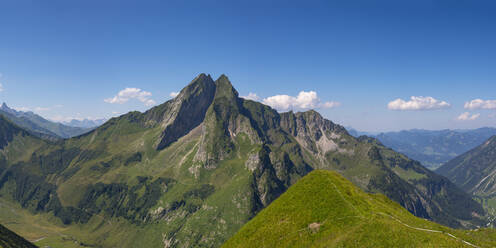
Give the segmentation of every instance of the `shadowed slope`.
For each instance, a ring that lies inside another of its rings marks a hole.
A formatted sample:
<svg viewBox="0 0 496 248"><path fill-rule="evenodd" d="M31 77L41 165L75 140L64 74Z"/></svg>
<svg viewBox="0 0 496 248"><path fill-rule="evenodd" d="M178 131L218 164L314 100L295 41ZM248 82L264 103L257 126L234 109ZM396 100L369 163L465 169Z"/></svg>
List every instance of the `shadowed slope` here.
<svg viewBox="0 0 496 248"><path fill-rule="evenodd" d="M20 236L6 228L2 225L0 225L0 247L3 248L35 248L38 247L34 245Z"/></svg>

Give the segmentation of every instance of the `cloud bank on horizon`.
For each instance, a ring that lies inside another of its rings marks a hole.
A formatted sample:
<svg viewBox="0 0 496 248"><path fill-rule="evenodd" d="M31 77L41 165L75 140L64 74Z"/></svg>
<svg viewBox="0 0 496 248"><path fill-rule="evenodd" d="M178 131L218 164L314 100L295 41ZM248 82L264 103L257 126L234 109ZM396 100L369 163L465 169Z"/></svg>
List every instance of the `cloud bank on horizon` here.
<svg viewBox="0 0 496 248"><path fill-rule="evenodd" d="M410 96L410 100L406 101L399 98L388 103L387 107L391 110L397 110L401 111L412 110L432 110L449 108L451 106L448 102L440 100L434 98L429 96L425 97L421 96Z"/></svg>
<svg viewBox="0 0 496 248"><path fill-rule="evenodd" d="M59 104L60 105L56 105L48 107L36 107L32 108L23 106L21 107L12 107L13 109L17 111L28 112L34 112L36 113L50 111L60 108L61 108L64 106Z"/></svg>
<svg viewBox="0 0 496 248"><path fill-rule="evenodd" d="M332 108L340 106L339 102L332 101L328 101L324 102L320 99L315 91L300 91L297 96L293 96L281 94L272 96L262 99L256 94L251 92L246 96L240 96L243 98L256 101L260 101L265 104L279 111L298 110L312 109L319 108Z"/></svg>
<svg viewBox="0 0 496 248"><path fill-rule="evenodd" d="M69 123L74 120L79 121L93 121L108 120L109 118L100 117L86 116L81 116L81 114L80 113L76 113L76 115L66 116L59 115L55 115L50 117L47 117L45 118L51 121L60 123L65 124Z"/></svg>
<svg viewBox="0 0 496 248"><path fill-rule="evenodd" d="M467 109L473 110L474 109L496 109L496 100L490 100L474 99L464 104L464 108Z"/></svg>
<svg viewBox="0 0 496 248"><path fill-rule="evenodd" d="M457 117L457 120L465 121L470 120L474 120L480 117L480 113L472 114L469 113L469 112L465 112L461 114Z"/></svg>

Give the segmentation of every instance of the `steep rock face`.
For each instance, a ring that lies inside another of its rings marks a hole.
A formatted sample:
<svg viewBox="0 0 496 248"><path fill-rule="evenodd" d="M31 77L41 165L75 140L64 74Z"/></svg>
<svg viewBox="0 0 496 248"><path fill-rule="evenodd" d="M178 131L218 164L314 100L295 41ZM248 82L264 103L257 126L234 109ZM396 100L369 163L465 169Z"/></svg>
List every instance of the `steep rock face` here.
<svg viewBox="0 0 496 248"><path fill-rule="evenodd" d="M281 127L287 132L294 136L300 144L309 151L320 158L323 164L325 163L324 159L326 152L348 152L345 150L340 149L340 144L342 135L347 135L346 129L330 121L325 119L315 111L311 110L306 112L293 114L292 112L281 114Z"/></svg>
<svg viewBox="0 0 496 248"><path fill-rule="evenodd" d="M435 171L445 176L458 185L467 192L482 196L490 196L496 194L496 136L493 136L477 147L459 156L448 162Z"/></svg>
<svg viewBox="0 0 496 248"><path fill-rule="evenodd" d="M215 84L210 75L201 74L196 78L175 97L173 101L169 103L165 109L167 109L161 118L160 124L164 129L157 147L158 150L162 150L169 145L188 133L203 122L206 112L212 101L216 90Z"/></svg>
<svg viewBox="0 0 496 248"><path fill-rule="evenodd" d="M224 74L219 79L215 81L216 89L214 98L207 111L205 119L202 128L202 137L199 145L199 149L195 156L195 161L200 163L207 168L215 168L218 162L228 157L234 150L234 140L238 134L243 133L247 135L251 143L260 143L260 139L250 123L250 120L243 113L242 101L238 96L237 91L233 88L231 82Z"/></svg>

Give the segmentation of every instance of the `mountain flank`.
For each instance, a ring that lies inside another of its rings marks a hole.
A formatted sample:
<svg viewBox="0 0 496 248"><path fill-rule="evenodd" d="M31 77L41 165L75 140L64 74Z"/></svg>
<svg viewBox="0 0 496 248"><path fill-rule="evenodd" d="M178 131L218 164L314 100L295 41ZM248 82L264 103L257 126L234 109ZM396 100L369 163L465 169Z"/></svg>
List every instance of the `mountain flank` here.
<svg viewBox="0 0 496 248"><path fill-rule="evenodd" d="M447 177L467 192L479 195L494 195L496 191L496 136L493 136L477 147L455 158L435 171Z"/></svg>
<svg viewBox="0 0 496 248"><path fill-rule="evenodd" d="M496 214L496 136L493 136L477 147L451 160L435 171L438 173L445 176L467 192L474 195L489 211L492 215Z"/></svg>
<svg viewBox="0 0 496 248"><path fill-rule="evenodd" d="M240 98L227 76L223 75L214 81L210 75L200 74L183 89L178 96L143 113L135 111L111 119L97 128L85 134L56 142L42 140L10 122L3 119L6 137L0 156L0 199L19 207L19 211L27 211L27 215L46 216L46 220L71 237L71 241L89 246L118 247L187 247L195 246L218 247L252 218L308 173L317 169L336 171L366 192L384 194L416 216L456 228L472 228L485 224L485 212L481 205L447 179L432 172L416 162L368 137L351 137L344 128L324 118L316 111L280 113L261 103ZM58 234L42 241L48 245L66 242ZM27 226L31 218L22 218ZM25 236L22 230L14 230Z"/></svg>

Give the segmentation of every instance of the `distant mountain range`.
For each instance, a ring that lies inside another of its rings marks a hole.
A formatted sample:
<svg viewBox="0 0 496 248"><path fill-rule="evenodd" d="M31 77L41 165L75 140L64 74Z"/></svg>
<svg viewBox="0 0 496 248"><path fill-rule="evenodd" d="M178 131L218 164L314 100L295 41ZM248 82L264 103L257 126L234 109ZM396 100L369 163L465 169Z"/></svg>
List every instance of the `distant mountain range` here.
<svg viewBox="0 0 496 248"><path fill-rule="evenodd" d="M46 233L50 230L59 230L71 240L58 233L48 236L43 244L49 246L54 243L61 247L63 242L102 247L218 247L290 187L313 170L333 170L366 192L383 194L416 216L454 227L474 227L486 224L484 208L447 179L427 169L420 164L368 137L351 137L345 128L324 118L316 111L280 113L265 104L241 98L225 74L214 81L209 75L200 74L174 98L142 113L135 111L113 118L86 134L57 142L49 142L39 138L5 118L0 118L0 193L0 199L13 202L26 217L16 219L18 225L32 226L31 232ZM33 225L34 220L58 220L39 225ZM22 235L24 230L13 230Z"/></svg>
<svg viewBox="0 0 496 248"><path fill-rule="evenodd" d="M221 248L284 247L496 247L496 231L489 229L485 229L472 232L451 229L414 216L399 205L380 194L367 194L358 188L335 172L318 170L312 172L300 180L244 226L229 240Z"/></svg>
<svg viewBox="0 0 496 248"><path fill-rule="evenodd" d="M97 127L101 125L107 121L108 120L103 118L101 119L94 119L96 120L88 119L83 119L81 120L77 119L73 119L69 121L66 121L62 122L63 124L68 126L84 128L89 129Z"/></svg>
<svg viewBox="0 0 496 248"><path fill-rule="evenodd" d="M350 128L347 130L356 137L363 135L377 138L382 144L406 155L411 158L420 162L425 166L431 169L437 168L448 161L468 151L481 144L490 137L496 134L496 128L485 127L471 130L439 130L435 131L415 129L396 132L374 133L360 132Z"/></svg>
<svg viewBox="0 0 496 248"><path fill-rule="evenodd" d="M29 131L39 137L51 139L69 138L80 135L86 133L92 129L80 127L70 126L55 122L50 121L32 112L17 111L8 107L6 103L3 103L0 107L0 114L19 126Z"/></svg>
<svg viewBox="0 0 496 248"><path fill-rule="evenodd" d="M345 127L349 134L353 136L359 138L357 137L364 135L362 136L367 136L372 137L377 136L375 135L382 133L380 132L371 132L361 131L357 130L350 126L346 126L348 127Z"/></svg>

